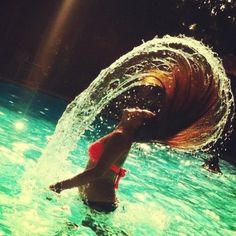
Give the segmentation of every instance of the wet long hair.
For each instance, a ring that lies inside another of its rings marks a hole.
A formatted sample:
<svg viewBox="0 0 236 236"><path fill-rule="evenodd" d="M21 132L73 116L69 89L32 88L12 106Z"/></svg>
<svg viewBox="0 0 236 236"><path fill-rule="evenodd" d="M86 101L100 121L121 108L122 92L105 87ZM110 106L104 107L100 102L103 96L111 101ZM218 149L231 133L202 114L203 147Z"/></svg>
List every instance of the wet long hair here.
<svg viewBox="0 0 236 236"><path fill-rule="evenodd" d="M148 78L152 78L159 90L160 95L157 99L156 103L157 105L155 109L157 119L148 121L137 131L137 141L146 141L151 140L155 142L164 143L179 148L187 148L196 145L204 139L209 132L214 132L214 126L217 121L217 116L214 116L218 106L220 106L217 92L217 88L212 77L208 76L208 83L206 83L204 72L203 70L197 70L194 72L186 70L186 68L173 67L171 72L164 72L160 70L154 70L149 72L150 75L143 79L148 82ZM145 107L145 109L154 109L149 107Z"/></svg>

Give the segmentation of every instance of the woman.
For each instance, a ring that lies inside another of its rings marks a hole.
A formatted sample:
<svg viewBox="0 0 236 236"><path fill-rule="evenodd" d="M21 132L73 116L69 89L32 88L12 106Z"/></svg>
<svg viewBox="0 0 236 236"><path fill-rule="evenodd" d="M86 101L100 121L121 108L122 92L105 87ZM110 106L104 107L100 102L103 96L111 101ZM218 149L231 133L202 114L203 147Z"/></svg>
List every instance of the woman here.
<svg viewBox="0 0 236 236"><path fill-rule="evenodd" d="M132 144L135 140L135 134L138 128L145 126L145 121L155 117L155 114L147 110L142 110L138 108L134 108L130 109L124 109L121 120L116 129L109 134L103 137L94 143L89 148L89 155L90 157L85 171L70 179L62 181L50 186L51 190L59 193L63 190L73 188L78 186L83 200L90 208L107 213L113 211L117 208L117 201L115 193L115 189L118 188L119 179L124 176L126 171L121 167L125 161Z"/></svg>

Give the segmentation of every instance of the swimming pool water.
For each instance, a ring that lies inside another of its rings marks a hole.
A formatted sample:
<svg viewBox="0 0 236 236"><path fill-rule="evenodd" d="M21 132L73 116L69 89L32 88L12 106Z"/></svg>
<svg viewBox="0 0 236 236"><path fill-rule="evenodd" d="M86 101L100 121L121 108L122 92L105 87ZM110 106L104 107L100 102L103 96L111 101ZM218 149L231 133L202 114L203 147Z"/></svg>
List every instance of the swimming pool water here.
<svg viewBox="0 0 236 236"><path fill-rule="evenodd" d="M172 150L162 146L143 144L135 144L132 148L125 166L128 171L127 175L121 181L117 195L120 201L118 209L113 213L107 215L91 213L79 198L76 189L66 191L59 195L54 194L48 190L47 186L38 188L36 183L43 183L43 176L35 172L40 156L55 128L57 120L65 108L66 102L46 95L32 92L12 84L0 82L0 113L0 218L0 235L119 235L154 235L230 235L236 235L236 169L225 161L221 161L221 168L224 175L215 175L201 168L201 164L206 155L201 153L194 155L186 154ZM66 174L72 175L83 170L87 160L87 145L96 138L96 131L90 130L80 139L77 149L73 151L68 159L68 165L64 166ZM26 186L29 182L24 181L25 176L32 179L33 186ZM99 125L100 119L97 119L95 126ZM47 164L53 167L53 162Z"/></svg>

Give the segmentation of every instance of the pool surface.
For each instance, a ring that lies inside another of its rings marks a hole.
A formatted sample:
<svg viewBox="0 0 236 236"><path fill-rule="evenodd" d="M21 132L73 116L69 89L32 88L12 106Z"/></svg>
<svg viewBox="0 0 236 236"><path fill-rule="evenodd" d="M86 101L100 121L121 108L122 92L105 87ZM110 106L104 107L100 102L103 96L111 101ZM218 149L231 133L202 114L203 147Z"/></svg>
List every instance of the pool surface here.
<svg viewBox="0 0 236 236"><path fill-rule="evenodd" d="M146 235L150 236L163 235L188 235L215 236L220 235L229 236L236 235L236 168L224 161L220 162L223 175L212 174L201 168L204 159L208 155L201 153L194 155L181 153L160 145L134 144L125 165L128 171L127 175L121 181L117 195L120 203L118 209L113 213L106 215L91 212L82 202L79 197L76 189L64 191L60 196L49 191L47 184L42 188L44 177L41 171L37 172L37 167L41 154L54 131L57 121L67 105L65 101L44 94L36 93L18 86L0 81L0 173L1 177L0 186L0 235L110 235L130 235L139 236ZM87 161L87 147L97 136L96 129L90 128L78 142L78 148L71 153L63 169L62 179L67 176L71 176L83 170ZM98 126L102 127L101 122L102 118L98 118L93 126ZM47 165L53 167L55 163L48 162ZM60 157L53 158L60 163ZM109 128L105 132L112 128L112 124ZM28 183L32 180L32 186Z"/></svg>

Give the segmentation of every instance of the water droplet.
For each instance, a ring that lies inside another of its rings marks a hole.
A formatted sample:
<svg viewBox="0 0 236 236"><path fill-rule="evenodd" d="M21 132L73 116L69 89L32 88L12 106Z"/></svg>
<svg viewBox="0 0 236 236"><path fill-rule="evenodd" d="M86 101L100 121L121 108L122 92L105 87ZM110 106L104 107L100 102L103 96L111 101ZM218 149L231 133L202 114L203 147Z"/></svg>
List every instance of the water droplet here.
<svg viewBox="0 0 236 236"><path fill-rule="evenodd" d="M196 30L197 24L195 22L193 25L192 23L189 27L189 30L192 31Z"/></svg>

